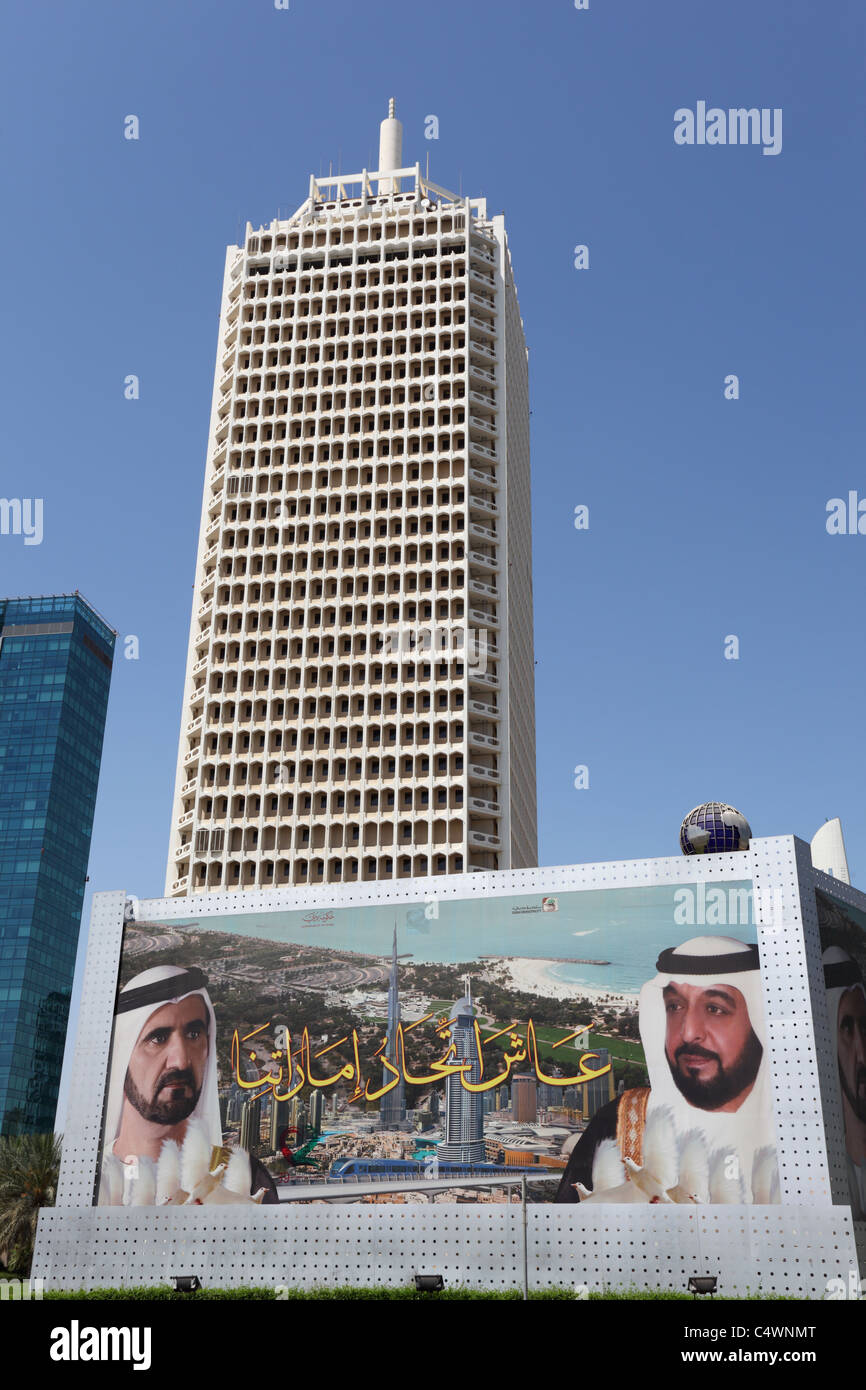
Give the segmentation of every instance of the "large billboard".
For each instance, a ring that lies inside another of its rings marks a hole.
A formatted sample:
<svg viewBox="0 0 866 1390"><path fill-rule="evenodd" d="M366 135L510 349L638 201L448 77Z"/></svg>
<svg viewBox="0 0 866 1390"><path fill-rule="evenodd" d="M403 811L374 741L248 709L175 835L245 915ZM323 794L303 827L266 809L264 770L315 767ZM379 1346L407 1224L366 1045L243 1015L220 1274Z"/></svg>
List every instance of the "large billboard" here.
<svg viewBox="0 0 866 1390"><path fill-rule="evenodd" d="M848 1186L852 1215L855 1220L866 1220L866 984L866 913L840 902L820 890L816 890L824 979L831 1035L835 1050L836 1069L844 1123Z"/></svg>
<svg viewBox="0 0 866 1390"><path fill-rule="evenodd" d="M563 1202L772 1203L780 1201L763 993L749 881L716 886L667 884L486 898L130 921L125 925L104 1114L102 1155L95 1199L101 1206L269 1202L341 1191L364 1201L505 1201L508 1189L468 1181L527 1174L535 1200ZM466 1180L466 1187L424 1192L430 1177Z"/></svg>

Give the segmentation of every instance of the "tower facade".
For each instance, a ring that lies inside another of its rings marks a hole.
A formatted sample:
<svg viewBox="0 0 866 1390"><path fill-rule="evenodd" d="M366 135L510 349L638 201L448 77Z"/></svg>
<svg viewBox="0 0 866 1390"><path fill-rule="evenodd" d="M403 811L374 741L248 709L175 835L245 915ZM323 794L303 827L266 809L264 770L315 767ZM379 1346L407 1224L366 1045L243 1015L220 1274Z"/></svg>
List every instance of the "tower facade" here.
<svg viewBox="0 0 866 1390"><path fill-rule="evenodd" d="M503 217L488 217L485 200L454 195L402 162L402 133L392 105L381 131L378 170L310 180L309 195L292 216L246 232L245 242L227 251L166 886L167 895L287 885L328 884L532 866L537 862L527 355Z"/></svg>
<svg viewBox="0 0 866 1390"><path fill-rule="evenodd" d="M390 1130L406 1121L405 1083L401 1068L403 1059L397 1055L397 1029L401 1018L398 988L397 940L395 924L393 940L391 967L389 981L387 1027L384 1057L393 1066L399 1063L399 1080L380 1098L380 1127L384 1130ZM382 1085L388 1085L394 1074L383 1066Z"/></svg>
<svg viewBox="0 0 866 1390"><path fill-rule="evenodd" d="M53 1131L82 909L116 635L79 594L0 601L0 1044L0 1133L17 1134Z"/></svg>
<svg viewBox="0 0 866 1390"><path fill-rule="evenodd" d="M446 1081L444 1142L438 1146L438 1158L443 1161L470 1164L483 1162L485 1157L483 1092L470 1092L462 1084L461 1075L449 1075ZM455 1060L471 1063L467 1078L473 1084L479 1084L482 1076L481 1063L474 1028L476 1012L467 983L467 994L455 1003L450 1014L450 1027Z"/></svg>
<svg viewBox="0 0 866 1390"><path fill-rule="evenodd" d="M515 1121L534 1123L537 1119L538 1099L536 1077L532 1074L514 1074L511 1080L511 1098L512 1116Z"/></svg>

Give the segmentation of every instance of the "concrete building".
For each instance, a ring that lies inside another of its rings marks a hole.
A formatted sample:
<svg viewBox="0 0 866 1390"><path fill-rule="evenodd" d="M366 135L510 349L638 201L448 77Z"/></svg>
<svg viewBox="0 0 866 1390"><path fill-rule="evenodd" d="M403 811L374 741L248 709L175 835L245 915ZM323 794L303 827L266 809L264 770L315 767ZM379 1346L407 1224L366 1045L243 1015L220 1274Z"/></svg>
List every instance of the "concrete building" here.
<svg viewBox="0 0 866 1390"><path fill-rule="evenodd" d="M392 105L382 124L378 170L310 180L309 195L289 218L246 230L245 243L227 250L166 885L166 895L287 885L334 884L534 866L537 861L527 354L503 216L488 216L485 199L457 196L402 162L402 134Z"/></svg>
<svg viewBox="0 0 866 1390"><path fill-rule="evenodd" d="M511 1082L511 1101L512 1117L515 1122L534 1123L537 1118L538 1109L537 1082L534 1074L513 1074Z"/></svg>
<svg viewBox="0 0 866 1390"><path fill-rule="evenodd" d="M846 884L850 884L850 876L841 823L840 817L836 817L822 825L813 837L811 843L811 853L813 866Z"/></svg>

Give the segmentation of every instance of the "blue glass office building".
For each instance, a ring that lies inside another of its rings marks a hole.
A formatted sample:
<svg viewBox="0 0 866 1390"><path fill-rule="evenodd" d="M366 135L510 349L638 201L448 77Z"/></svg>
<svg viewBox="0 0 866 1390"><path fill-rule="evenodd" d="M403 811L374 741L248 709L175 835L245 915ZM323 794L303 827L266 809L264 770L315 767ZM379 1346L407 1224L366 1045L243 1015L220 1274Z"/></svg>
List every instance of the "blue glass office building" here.
<svg viewBox="0 0 866 1390"><path fill-rule="evenodd" d="M78 594L61 596L0 600L0 1134L53 1131L82 909L116 635Z"/></svg>

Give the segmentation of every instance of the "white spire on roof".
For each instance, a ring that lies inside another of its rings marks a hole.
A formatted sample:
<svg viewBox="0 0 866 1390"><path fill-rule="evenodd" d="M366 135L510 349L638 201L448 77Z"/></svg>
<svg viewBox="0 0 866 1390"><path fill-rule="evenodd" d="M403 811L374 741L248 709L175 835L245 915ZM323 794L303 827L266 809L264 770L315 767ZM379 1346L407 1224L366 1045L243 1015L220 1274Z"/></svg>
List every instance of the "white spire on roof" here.
<svg viewBox="0 0 866 1390"><path fill-rule="evenodd" d="M381 122L378 167L380 173L401 168L402 154L402 124L395 116L395 98L390 98L389 103L388 116ZM379 178L377 191L381 193L400 192L400 180Z"/></svg>

